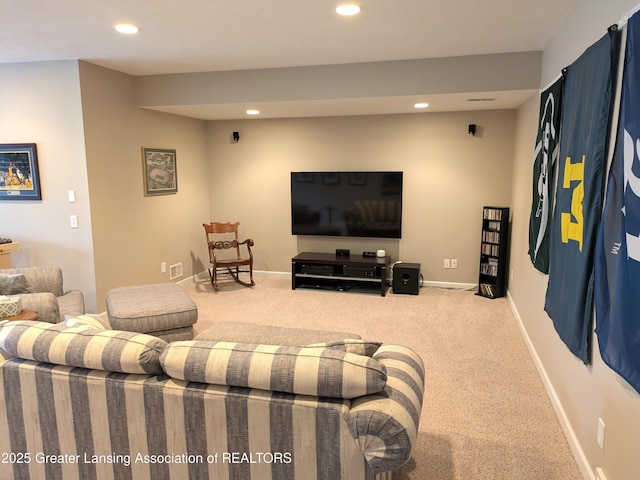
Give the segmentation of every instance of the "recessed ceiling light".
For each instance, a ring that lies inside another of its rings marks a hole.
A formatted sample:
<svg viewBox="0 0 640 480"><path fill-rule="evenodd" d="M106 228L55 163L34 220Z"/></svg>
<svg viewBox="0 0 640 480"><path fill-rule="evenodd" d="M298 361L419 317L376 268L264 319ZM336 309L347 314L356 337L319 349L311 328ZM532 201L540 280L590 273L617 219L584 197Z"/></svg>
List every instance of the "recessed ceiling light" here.
<svg viewBox="0 0 640 480"><path fill-rule="evenodd" d="M429 105L429 104L425 102L422 102L414 104L414 108L419 109L423 109L428 107Z"/></svg>
<svg viewBox="0 0 640 480"><path fill-rule="evenodd" d="M259 115L260 113L260 111L256 109L248 109L247 111L246 109L246 114L251 115Z"/></svg>
<svg viewBox="0 0 640 480"><path fill-rule="evenodd" d="M137 26L130 24L126 24L122 23L124 24L119 24L115 25L114 29L120 33L127 34L133 34L138 33L139 29Z"/></svg>
<svg viewBox="0 0 640 480"><path fill-rule="evenodd" d="M359 13L361 9L360 5L354 4L341 4L336 8L336 12L341 15L349 16L350 15L355 15Z"/></svg>

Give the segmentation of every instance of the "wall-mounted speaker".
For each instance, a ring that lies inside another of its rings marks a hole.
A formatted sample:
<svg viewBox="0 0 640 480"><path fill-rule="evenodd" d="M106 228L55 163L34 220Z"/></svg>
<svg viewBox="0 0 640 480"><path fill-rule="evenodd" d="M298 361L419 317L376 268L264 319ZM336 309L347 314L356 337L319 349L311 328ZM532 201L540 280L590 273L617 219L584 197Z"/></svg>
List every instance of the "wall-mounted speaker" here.
<svg viewBox="0 0 640 480"><path fill-rule="evenodd" d="M420 287L420 264L416 263L398 263L393 268L392 285L394 294L407 294L418 295Z"/></svg>

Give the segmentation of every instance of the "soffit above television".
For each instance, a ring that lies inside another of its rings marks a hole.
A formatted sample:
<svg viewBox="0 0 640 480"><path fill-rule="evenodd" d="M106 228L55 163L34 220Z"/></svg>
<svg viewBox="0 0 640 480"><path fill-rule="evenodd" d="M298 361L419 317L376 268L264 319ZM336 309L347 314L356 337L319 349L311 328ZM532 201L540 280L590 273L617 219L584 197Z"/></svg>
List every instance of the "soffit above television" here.
<svg viewBox="0 0 640 480"><path fill-rule="evenodd" d="M308 171L306 172L291 172L291 230L293 235L337 236L387 238L401 238L402 220L403 171Z"/></svg>

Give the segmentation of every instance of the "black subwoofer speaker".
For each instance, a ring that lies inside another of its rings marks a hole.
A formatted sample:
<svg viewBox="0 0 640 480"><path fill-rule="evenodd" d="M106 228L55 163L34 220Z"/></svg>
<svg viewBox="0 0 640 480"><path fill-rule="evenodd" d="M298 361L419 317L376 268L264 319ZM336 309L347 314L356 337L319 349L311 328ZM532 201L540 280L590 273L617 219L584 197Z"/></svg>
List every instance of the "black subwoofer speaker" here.
<svg viewBox="0 0 640 480"><path fill-rule="evenodd" d="M414 263L398 263L393 268L393 278L392 276L393 293L398 294L407 294L418 295L420 287L420 264Z"/></svg>

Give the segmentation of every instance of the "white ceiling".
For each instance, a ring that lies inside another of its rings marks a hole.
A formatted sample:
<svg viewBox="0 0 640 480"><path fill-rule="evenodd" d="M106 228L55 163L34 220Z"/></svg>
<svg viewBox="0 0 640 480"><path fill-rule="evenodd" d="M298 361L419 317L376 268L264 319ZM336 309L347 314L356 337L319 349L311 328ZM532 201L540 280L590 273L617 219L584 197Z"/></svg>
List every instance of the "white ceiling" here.
<svg viewBox="0 0 640 480"><path fill-rule="evenodd" d="M542 51L565 18L577 4L579 0L359 0L363 11L357 17L340 17L334 13L339 0L226 0L0 0L0 63L11 63L79 59L136 76L175 73L241 70L448 57L496 53ZM370 102L354 102L349 107L327 103L326 112L339 111L375 113L376 107ZM132 37L115 33L113 26L120 22L130 22L140 26L140 32ZM510 107L523 99L513 93L498 104ZM380 113L388 113L390 98L381 99ZM295 105L285 105L286 110L296 114ZM461 97L449 100L460 102Z"/></svg>

